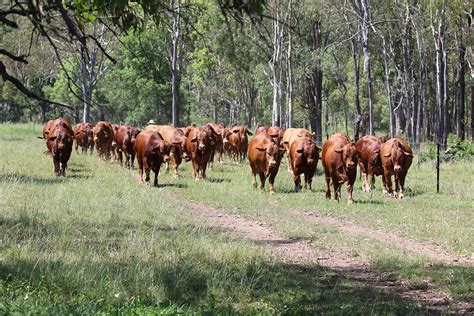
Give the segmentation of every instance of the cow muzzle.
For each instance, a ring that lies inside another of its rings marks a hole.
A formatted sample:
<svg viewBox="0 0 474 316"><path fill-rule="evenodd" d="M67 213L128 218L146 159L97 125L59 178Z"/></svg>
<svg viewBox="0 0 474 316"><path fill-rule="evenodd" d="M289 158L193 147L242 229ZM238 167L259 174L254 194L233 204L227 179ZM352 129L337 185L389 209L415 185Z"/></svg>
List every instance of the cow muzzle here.
<svg viewBox="0 0 474 316"><path fill-rule="evenodd" d="M394 171L398 173L399 172L401 171L401 166L399 165L395 165L394 167Z"/></svg>
<svg viewBox="0 0 474 316"><path fill-rule="evenodd" d="M204 144L199 144L198 149L201 151L205 150L205 148L206 148Z"/></svg>

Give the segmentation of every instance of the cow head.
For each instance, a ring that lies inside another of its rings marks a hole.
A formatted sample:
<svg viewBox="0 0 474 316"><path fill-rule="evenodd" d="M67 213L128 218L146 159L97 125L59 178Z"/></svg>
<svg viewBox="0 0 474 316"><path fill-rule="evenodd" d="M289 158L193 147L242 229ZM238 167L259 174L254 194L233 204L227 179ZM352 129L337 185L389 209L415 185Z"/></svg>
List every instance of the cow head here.
<svg viewBox="0 0 474 316"><path fill-rule="evenodd" d="M141 131L138 128L134 127L130 127L127 132L130 140L132 144L134 144L136 140L136 138Z"/></svg>
<svg viewBox="0 0 474 316"><path fill-rule="evenodd" d="M398 172L402 171L402 167L408 159L412 159L414 155L410 152L406 151L401 143L396 139L395 138L389 151L384 154L385 157L389 157L392 163L395 173L400 173Z"/></svg>
<svg viewBox="0 0 474 316"><path fill-rule="evenodd" d="M51 144L50 147L53 153L54 154L55 154L61 151L67 146L72 144L73 140L71 136L60 129L55 129L54 134L48 137L48 142Z"/></svg>
<svg viewBox="0 0 474 316"><path fill-rule="evenodd" d="M277 144L272 141L271 141L263 145L255 148L258 150L263 152L264 150L266 157L266 165L265 176L269 176L271 172L278 168L280 159L281 159L282 151Z"/></svg>
<svg viewBox="0 0 474 316"><path fill-rule="evenodd" d="M307 164L310 166L316 166L318 162L319 156L319 154L321 150L312 140L309 140L304 143L304 145L297 149L296 152L302 154L306 160Z"/></svg>
<svg viewBox="0 0 474 316"><path fill-rule="evenodd" d="M199 128L196 135L191 141L191 142L195 142L199 151L203 152L207 149L211 147L212 135L216 133L215 132L212 128L213 127L208 126L207 128Z"/></svg>
<svg viewBox="0 0 474 316"><path fill-rule="evenodd" d="M342 156L342 162L344 166L344 168L348 170L352 170L356 168L358 160L358 153L356 149L355 143L351 142L352 143L348 143L341 148L335 149L335 152L340 153Z"/></svg>
<svg viewBox="0 0 474 316"><path fill-rule="evenodd" d="M169 154L170 150L165 144L163 141L160 141L152 150L153 153L158 155L162 157L163 162L168 162L169 160Z"/></svg>
<svg viewBox="0 0 474 316"><path fill-rule="evenodd" d="M231 132L228 128L224 128L222 131L222 134L223 144L228 144L229 142L229 137L231 133Z"/></svg>

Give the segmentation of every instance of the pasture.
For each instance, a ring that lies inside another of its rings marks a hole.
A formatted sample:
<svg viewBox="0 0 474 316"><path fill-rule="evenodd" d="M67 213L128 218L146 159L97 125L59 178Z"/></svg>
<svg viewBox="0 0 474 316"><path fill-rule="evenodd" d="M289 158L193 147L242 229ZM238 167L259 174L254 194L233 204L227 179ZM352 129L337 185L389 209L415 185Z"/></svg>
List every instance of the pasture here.
<svg viewBox="0 0 474 316"><path fill-rule="evenodd" d="M162 169L159 178L160 188L148 187L138 182L137 169L130 171L114 163L98 161L97 155L84 155L73 153L65 177L54 177L52 159L43 153L47 147L39 138L42 126L0 124L0 314L130 313L145 314L207 313L372 314L414 314L474 311L474 230L474 162L443 163L441 177L441 194L436 194L436 175L432 163L417 164L417 156L407 176L405 200L398 200L382 195L380 177L373 193L362 193L360 178L355 184L353 205L346 205L347 194L343 186L341 203L325 200L321 163L313 182L313 192L294 193L293 182L284 162L276 178L275 195L253 189L248 162L236 166L228 160L208 171L206 180L193 181L189 164L181 165L178 180ZM313 250L315 254L295 251L293 245Z"/></svg>

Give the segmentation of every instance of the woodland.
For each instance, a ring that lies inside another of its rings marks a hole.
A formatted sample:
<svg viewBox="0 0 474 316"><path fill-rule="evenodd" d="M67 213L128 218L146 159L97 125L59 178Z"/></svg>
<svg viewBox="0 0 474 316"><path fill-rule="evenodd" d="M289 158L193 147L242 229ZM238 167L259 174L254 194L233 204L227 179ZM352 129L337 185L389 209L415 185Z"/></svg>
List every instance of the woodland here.
<svg viewBox="0 0 474 316"><path fill-rule="evenodd" d="M165 1L51 0L2 0L0 8L0 122L42 122L64 115L75 123L105 120L142 126L152 118L158 123L177 126L200 125L213 121L228 125L245 124L253 128L263 125L276 125L284 127L305 127L315 132L315 140L320 143L334 132L345 132L355 139L368 133L389 137L402 136L415 146L428 140L446 146L449 133L461 139L474 140L474 35L473 6L468 0L401 0L397 1L339 0L172 0Z"/></svg>

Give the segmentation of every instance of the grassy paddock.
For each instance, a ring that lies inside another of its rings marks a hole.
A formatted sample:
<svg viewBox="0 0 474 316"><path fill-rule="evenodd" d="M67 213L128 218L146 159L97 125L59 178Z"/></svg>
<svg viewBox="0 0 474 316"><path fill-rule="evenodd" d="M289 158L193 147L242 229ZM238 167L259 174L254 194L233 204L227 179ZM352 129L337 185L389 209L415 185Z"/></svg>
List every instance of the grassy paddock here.
<svg viewBox="0 0 474 316"><path fill-rule="evenodd" d="M318 174L314 181L315 193L292 193L293 184L283 165L277 178L275 195L252 190L248 165L237 166L230 163L218 165L208 173L209 180L197 182L191 179L190 164L184 165L179 180L164 172L159 179L163 186L157 189L136 184L136 177L117 165L98 161L97 156L72 155L66 178L54 176L51 158L43 154L45 143L37 138L43 126L23 125L0 125L0 313L93 313L97 312L166 313L187 313L217 311L228 313L367 313L415 314L424 311L420 305L383 295L365 284L347 279L333 271L321 268L285 264L276 257L268 257L265 245L257 245L237 237L224 230L211 227L175 201L167 198L167 192L174 192L202 203L264 222L283 235L303 239L322 249L334 249L347 255L369 258L380 270L410 279L415 285L430 280L460 300L472 300L474 278L472 269L445 266L413 253L408 253L403 249L365 238L347 236L336 228L309 223L302 218L285 212L289 208L327 214L372 228L382 228L415 239L433 242L457 254L473 254L474 205L472 174L474 170L472 163L443 164L442 195L434 194L434 168L427 164L411 168L407 180L407 199L400 201L384 197L378 189L373 195L355 191L355 205L323 200L323 178Z"/></svg>

